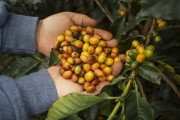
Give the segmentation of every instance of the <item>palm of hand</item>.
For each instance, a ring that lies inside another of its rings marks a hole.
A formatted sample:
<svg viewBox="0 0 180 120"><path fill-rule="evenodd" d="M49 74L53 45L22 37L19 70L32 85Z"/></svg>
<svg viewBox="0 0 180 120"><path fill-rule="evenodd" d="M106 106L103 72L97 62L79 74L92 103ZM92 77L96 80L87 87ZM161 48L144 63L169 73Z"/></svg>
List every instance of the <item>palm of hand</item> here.
<svg viewBox="0 0 180 120"><path fill-rule="evenodd" d="M41 29L40 33L41 32L38 37L39 37L38 40L39 38L38 49L39 47L38 51L48 56L49 56L49 55L51 48L53 48L55 41L58 35L63 34L65 30L69 29L73 24L74 26L74 24L70 17L60 13L59 15L53 15L43 20L41 24Z"/></svg>

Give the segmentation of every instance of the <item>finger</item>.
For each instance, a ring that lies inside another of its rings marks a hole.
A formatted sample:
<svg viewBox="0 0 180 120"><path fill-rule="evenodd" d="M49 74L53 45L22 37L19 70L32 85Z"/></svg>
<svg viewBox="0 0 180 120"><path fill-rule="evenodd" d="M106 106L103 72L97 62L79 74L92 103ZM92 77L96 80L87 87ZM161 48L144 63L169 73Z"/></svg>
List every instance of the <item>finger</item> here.
<svg viewBox="0 0 180 120"><path fill-rule="evenodd" d="M107 45L107 47L116 47L118 44L117 40L113 38L112 40L106 41Z"/></svg>
<svg viewBox="0 0 180 120"><path fill-rule="evenodd" d="M119 57L120 57L122 62L125 62L125 59L126 55L124 54L120 54Z"/></svg>
<svg viewBox="0 0 180 120"><path fill-rule="evenodd" d="M112 70L112 75L114 75L116 77L119 75L123 68L123 63L121 62L116 62L111 66Z"/></svg>
<svg viewBox="0 0 180 120"><path fill-rule="evenodd" d="M80 14L78 13L68 12L63 13L71 17L73 22L74 22L75 25L79 25L85 27L89 26L94 27L97 25L97 22L93 19L89 17L86 15Z"/></svg>
<svg viewBox="0 0 180 120"><path fill-rule="evenodd" d="M112 34L110 32L103 30L95 28L94 30L94 34L100 35L104 40L111 40L112 38Z"/></svg>

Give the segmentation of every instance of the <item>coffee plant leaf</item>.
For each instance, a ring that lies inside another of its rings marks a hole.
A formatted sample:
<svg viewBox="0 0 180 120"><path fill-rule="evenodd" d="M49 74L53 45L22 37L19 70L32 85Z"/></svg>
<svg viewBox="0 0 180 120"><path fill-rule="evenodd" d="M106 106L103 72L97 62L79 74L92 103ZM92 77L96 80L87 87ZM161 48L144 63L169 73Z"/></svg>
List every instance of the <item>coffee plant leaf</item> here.
<svg viewBox="0 0 180 120"><path fill-rule="evenodd" d="M160 81L162 77L160 71L157 67L151 65L145 64L143 64L139 66L138 73L143 79L144 77L144 79L156 84L160 84L162 82Z"/></svg>
<svg viewBox="0 0 180 120"><path fill-rule="evenodd" d="M180 20L180 13L179 15L180 7L180 1L178 0L142 0L141 3L142 6L140 12L138 13L138 17L145 17L150 16L156 18L160 18L168 20Z"/></svg>
<svg viewBox="0 0 180 120"><path fill-rule="evenodd" d="M153 110L149 104L145 99L141 98L138 92L134 90L131 90L129 94L125 100L125 111L126 119L129 120L154 120L154 114Z"/></svg>
<svg viewBox="0 0 180 120"><path fill-rule="evenodd" d="M101 97L97 96L88 95L84 95L76 93L73 93L69 94L65 96L60 98L56 101L54 103L50 109L48 113L48 115L47 120L57 120L62 119L73 114L77 113L94 105L105 100L105 99L109 97L108 96L103 94L103 96L101 93Z"/></svg>
<svg viewBox="0 0 180 120"><path fill-rule="evenodd" d="M54 49L51 49L49 62L49 66L57 65L61 63L60 62L58 58L55 54Z"/></svg>

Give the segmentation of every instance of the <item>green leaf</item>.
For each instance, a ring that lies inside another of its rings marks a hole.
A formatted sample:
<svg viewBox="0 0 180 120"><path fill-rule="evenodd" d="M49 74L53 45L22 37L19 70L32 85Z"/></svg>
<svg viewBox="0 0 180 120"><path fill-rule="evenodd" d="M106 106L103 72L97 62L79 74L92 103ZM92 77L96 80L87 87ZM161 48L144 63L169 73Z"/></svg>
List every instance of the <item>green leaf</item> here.
<svg viewBox="0 0 180 120"><path fill-rule="evenodd" d="M98 114L99 114L97 105L93 105L95 106L91 106L91 107L84 110L83 111L83 112L79 114L82 114L84 119L87 120L95 120L97 118Z"/></svg>
<svg viewBox="0 0 180 120"><path fill-rule="evenodd" d="M154 120L154 114L153 110L147 101L140 97L139 93L134 90L131 90L129 94L125 100L125 111L126 119L129 120Z"/></svg>
<svg viewBox="0 0 180 120"><path fill-rule="evenodd" d="M175 73L175 69L173 67L166 63L158 60L158 63L168 70L169 72L174 73Z"/></svg>
<svg viewBox="0 0 180 120"><path fill-rule="evenodd" d="M15 77L20 77L29 73L30 73L31 70L37 68L39 63L40 63L40 62L32 57L23 57L19 58L19 56L11 65L7 71L8 73L7 74L11 76L17 78Z"/></svg>
<svg viewBox="0 0 180 120"><path fill-rule="evenodd" d="M141 64L143 65L139 66L138 73L141 77L151 82L156 84L160 84L162 82L160 81L162 77L160 71L157 67L151 65L145 64Z"/></svg>
<svg viewBox="0 0 180 120"><path fill-rule="evenodd" d="M62 120L83 120L75 114L73 114L64 119Z"/></svg>
<svg viewBox="0 0 180 120"><path fill-rule="evenodd" d="M139 13L138 12L138 17L150 16L153 17L158 18L162 18L168 20L180 20L180 13L179 15L180 7L180 1L178 0L142 0L141 3L142 7Z"/></svg>
<svg viewBox="0 0 180 120"><path fill-rule="evenodd" d="M113 85L119 82L121 82L121 81L126 79L127 78L121 75L120 75L114 79L110 84L111 85Z"/></svg>
<svg viewBox="0 0 180 120"><path fill-rule="evenodd" d="M97 96L88 95L84 95L75 93L70 93L72 94L69 94L65 96L60 98L56 101L55 102L51 108L50 109L48 113L48 117L47 120L57 120L62 119L66 117L75 113L77 113L85 109L86 109L91 106L103 101L103 100L108 99L108 97L105 93L101 94L101 97Z"/></svg>
<svg viewBox="0 0 180 120"><path fill-rule="evenodd" d="M130 3L136 0L121 0L121 2L125 2Z"/></svg>
<svg viewBox="0 0 180 120"><path fill-rule="evenodd" d="M156 117L163 115L168 115L169 113L169 115L173 113L178 114L176 113L180 113L180 109L179 109L175 106L171 105L171 104L160 101L153 101L151 104L151 105L153 108L155 114L155 118Z"/></svg>
<svg viewBox="0 0 180 120"><path fill-rule="evenodd" d="M125 33L129 31L130 30L131 30L142 21L148 19L146 18L133 18L131 19L127 22L125 27L124 34L127 34Z"/></svg>
<svg viewBox="0 0 180 120"><path fill-rule="evenodd" d="M125 25L124 27L125 22L125 18L124 17L119 19L118 19L114 22L112 26L111 31L112 32L114 37L118 40L122 39L121 38L122 33L123 34L124 29Z"/></svg>
<svg viewBox="0 0 180 120"><path fill-rule="evenodd" d="M58 58L55 54L55 52L53 48L52 47L50 54L49 66L57 65L61 63L60 62Z"/></svg>

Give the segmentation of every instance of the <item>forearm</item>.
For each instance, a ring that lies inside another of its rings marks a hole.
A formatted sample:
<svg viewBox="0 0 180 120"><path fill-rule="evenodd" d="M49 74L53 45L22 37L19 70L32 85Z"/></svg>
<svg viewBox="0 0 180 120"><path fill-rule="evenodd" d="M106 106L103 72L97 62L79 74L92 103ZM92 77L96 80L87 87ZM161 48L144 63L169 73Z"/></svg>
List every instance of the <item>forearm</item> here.
<svg viewBox="0 0 180 120"><path fill-rule="evenodd" d="M44 112L48 110L56 99L58 98L56 89L52 79L47 71L47 70L44 69L40 71L14 80L12 78L5 76L1 76L0 79L0 107L1 105L0 114L0 118L5 119L12 120L10 119L20 120L24 120L29 119L30 116Z"/></svg>
<svg viewBox="0 0 180 120"><path fill-rule="evenodd" d="M9 7L8 5L1 1L0 2L0 16L2 19L0 22L0 53L4 53L6 52L22 54L26 53L27 54L32 54L36 52L36 28L38 20L38 17L34 17L18 15L10 12Z"/></svg>

